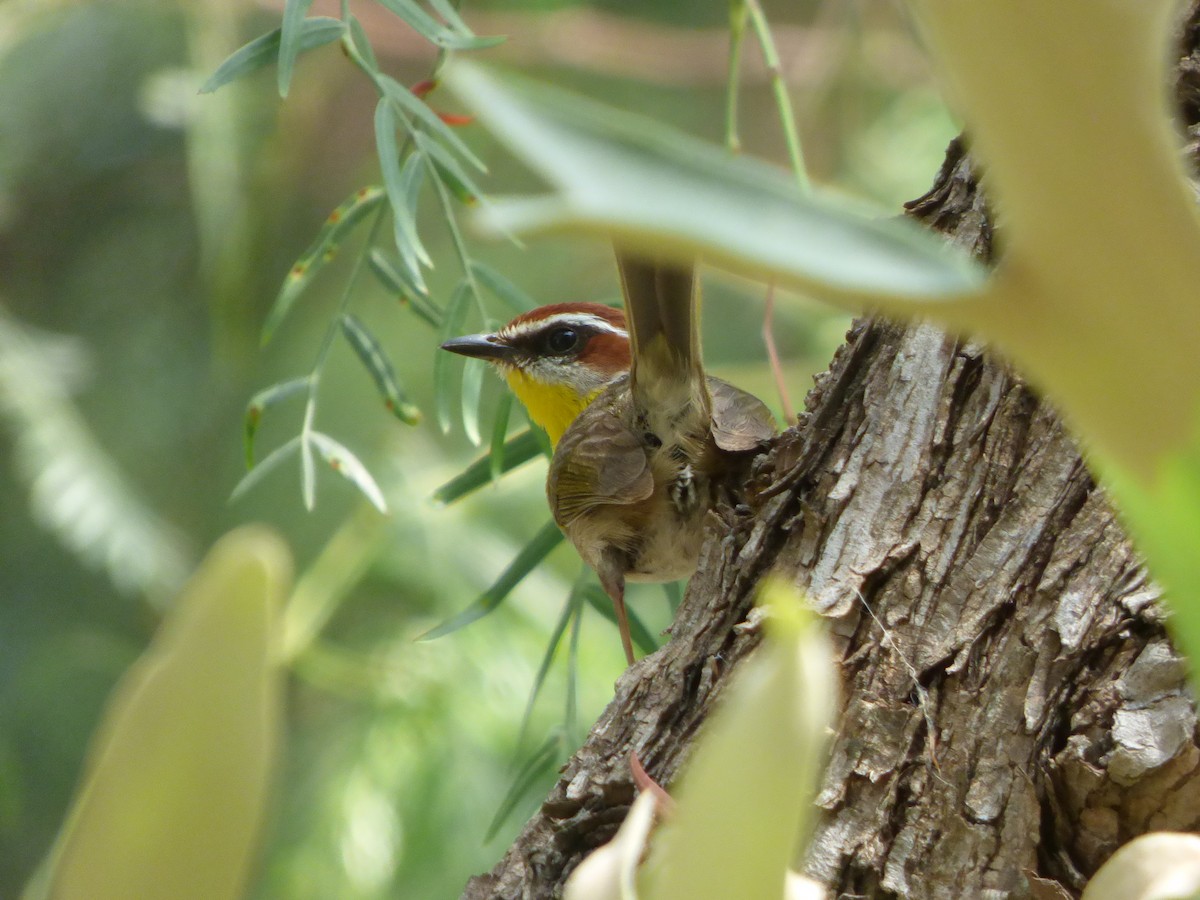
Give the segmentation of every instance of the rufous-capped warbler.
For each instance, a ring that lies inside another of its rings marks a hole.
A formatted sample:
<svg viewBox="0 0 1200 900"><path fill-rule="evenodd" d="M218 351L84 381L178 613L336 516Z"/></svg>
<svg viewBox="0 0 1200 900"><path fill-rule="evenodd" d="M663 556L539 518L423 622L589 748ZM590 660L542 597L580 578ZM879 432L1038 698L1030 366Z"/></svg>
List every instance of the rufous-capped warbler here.
<svg viewBox="0 0 1200 900"><path fill-rule="evenodd" d="M499 370L534 422L546 430L555 448L547 480L547 496L556 521L594 570L614 604L627 662L635 661L623 594L626 580L660 582L687 577L695 570L705 518L720 475L775 435L775 421L761 400L721 380L704 376L699 343L698 306L693 269L617 252L626 312L592 303L561 303L541 307L520 315L494 333L469 335L444 342L442 349L488 361Z"/></svg>

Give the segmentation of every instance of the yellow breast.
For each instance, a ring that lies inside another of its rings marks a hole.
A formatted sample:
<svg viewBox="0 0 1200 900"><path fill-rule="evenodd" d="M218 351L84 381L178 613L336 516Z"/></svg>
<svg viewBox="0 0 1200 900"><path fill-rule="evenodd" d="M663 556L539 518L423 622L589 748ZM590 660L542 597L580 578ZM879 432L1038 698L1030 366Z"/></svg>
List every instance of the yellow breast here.
<svg viewBox="0 0 1200 900"><path fill-rule="evenodd" d="M586 395L581 394L566 384L547 384L531 378L519 369L510 369L504 374L509 387L525 407L531 420L546 431L553 445L557 445L562 435L580 412L598 395L599 391Z"/></svg>

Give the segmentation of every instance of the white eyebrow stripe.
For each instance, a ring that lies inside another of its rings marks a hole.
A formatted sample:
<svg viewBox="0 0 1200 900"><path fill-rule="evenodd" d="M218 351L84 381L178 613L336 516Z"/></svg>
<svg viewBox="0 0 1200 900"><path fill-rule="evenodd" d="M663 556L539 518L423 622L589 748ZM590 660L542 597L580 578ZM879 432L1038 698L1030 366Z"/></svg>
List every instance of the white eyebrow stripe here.
<svg viewBox="0 0 1200 900"><path fill-rule="evenodd" d="M521 322L513 326L506 326L499 332L500 336L507 338L518 338L542 332L548 328L563 325L575 327L584 327L628 338L627 331L614 325L603 318L592 314L574 313L559 313L544 319L539 319Z"/></svg>

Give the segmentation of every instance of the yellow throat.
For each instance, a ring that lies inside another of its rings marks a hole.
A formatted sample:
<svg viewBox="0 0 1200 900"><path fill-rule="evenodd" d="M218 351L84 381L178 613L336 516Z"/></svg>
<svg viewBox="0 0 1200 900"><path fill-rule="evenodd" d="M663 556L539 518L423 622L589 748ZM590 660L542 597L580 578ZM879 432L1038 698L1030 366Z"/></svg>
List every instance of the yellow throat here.
<svg viewBox="0 0 1200 900"><path fill-rule="evenodd" d="M510 369L504 374L509 387L525 407L531 420L546 431L552 444L556 446L565 431L576 417L601 391L583 394L566 384L549 384L533 379L519 369Z"/></svg>

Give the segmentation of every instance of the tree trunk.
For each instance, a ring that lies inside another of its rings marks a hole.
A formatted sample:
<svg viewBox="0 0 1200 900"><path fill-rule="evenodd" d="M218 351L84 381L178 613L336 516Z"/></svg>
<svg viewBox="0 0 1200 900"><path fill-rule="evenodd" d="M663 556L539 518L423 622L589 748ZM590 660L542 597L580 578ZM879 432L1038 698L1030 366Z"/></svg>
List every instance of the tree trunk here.
<svg viewBox="0 0 1200 900"><path fill-rule="evenodd" d="M706 546L665 648L626 671L610 704L542 807L494 870L469 882L464 898L558 898L566 877L585 855L611 838L634 797L627 759L634 749L654 779L667 786L688 756L690 742L730 674L757 643L759 632L734 630L751 608L755 586L766 572L788 573L829 619L844 680L844 702L817 803L823 812L802 867L830 887L830 897L995 898L1076 898L1085 881L1120 844L1148 830L1195 830L1200 824L1200 752L1185 666L1165 635L1158 595L1053 410L980 346L946 336L933 326L860 321L808 398L808 413L759 460L749 484L713 514ZM909 205L911 213L986 259L993 234L968 158L956 140L930 194ZM1200 114L1200 25L1194 8L1185 29L1179 86L1184 118L1194 139Z"/></svg>

